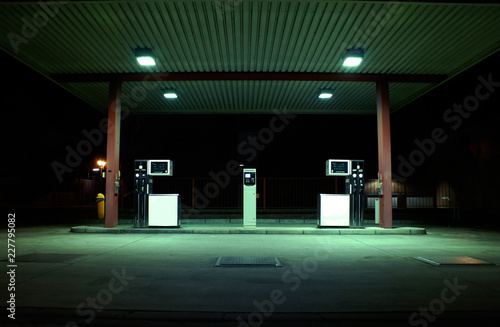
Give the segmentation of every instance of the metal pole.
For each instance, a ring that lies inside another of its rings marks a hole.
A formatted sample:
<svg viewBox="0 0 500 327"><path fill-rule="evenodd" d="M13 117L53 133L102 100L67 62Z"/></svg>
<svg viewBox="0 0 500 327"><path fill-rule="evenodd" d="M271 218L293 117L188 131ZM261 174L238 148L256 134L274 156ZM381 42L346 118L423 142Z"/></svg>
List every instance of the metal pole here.
<svg viewBox="0 0 500 327"><path fill-rule="evenodd" d="M108 114L107 135L107 152L106 175L106 191L105 202L106 206L105 223L105 228L112 228L118 226L118 203L119 181L119 160L121 116L121 81L112 81L109 86Z"/></svg>
<svg viewBox="0 0 500 327"><path fill-rule="evenodd" d="M383 193L380 199L380 227L385 228L392 228L392 177L391 154L390 121L389 85L388 81L378 81L376 85L377 97L377 115L378 139L379 174L380 174L383 185Z"/></svg>

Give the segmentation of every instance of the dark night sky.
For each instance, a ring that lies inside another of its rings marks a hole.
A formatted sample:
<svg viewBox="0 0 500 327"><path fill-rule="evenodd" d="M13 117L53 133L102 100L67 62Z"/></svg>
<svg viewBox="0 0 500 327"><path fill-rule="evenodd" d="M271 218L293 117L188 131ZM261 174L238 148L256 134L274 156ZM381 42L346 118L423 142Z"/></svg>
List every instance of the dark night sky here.
<svg viewBox="0 0 500 327"><path fill-rule="evenodd" d="M3 147L2 182L22 188L28 182L41 192L57 186L57 179L51 167L53 161L65 162L66 146L75 147L84 137L81 131L97 128L104 115L30 69L2 53L1 57L7 72L8 84L2 88L2 140ZM238 146L248 135L249 130L257 132L268 125L273 115L143 115L127 117L122 123L121 158L123 174L129 174L134 158L174 159L174 174L178 177L208 177L208 172L223 170L229 160L245 161L248 156L238 154ZM450 164L450 158L464 161L463 156L485 155L485 151L498 154L499 135L498 128L499 90L487 100L481 102L478 110L473 113L455 131L443 119L443 113L455 103L462 103L467 95L473 94L479 77L493 74L493 80L500 80L500 70L492 65L500 60L499 53L392 115L393 169L397 174L398 156L408 157L416 147L414 140L429 138L434 128L442 128L450 138L437 147L412 176L443 174ZM257 166L260 177L324 177L324 161L329 158L365 159L368 178L376 178L377 166L377 145L376 116L310 115L298 115L282 132L274 134L274 139L259 153L257 161L247 166ZM105 158L105 141L77 166L72 174L65 175L65 181L75 177L85 177L99 157ZM477 154L477 148L483 149L482 154ZM457 174L463 167L455 167Z"/></svg>

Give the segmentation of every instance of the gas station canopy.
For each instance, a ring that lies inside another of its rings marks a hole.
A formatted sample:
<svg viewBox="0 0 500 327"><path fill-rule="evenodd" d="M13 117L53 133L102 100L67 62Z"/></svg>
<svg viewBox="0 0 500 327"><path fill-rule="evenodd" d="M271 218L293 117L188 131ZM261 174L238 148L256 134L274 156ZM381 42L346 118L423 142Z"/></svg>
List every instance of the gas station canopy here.
<svg viewBox="0 0 500 327"><path fill-rule="evenodd" d="M495 1L456 3L448 1L397 1L269 0L265 1L243 0L207 1L203 0L143 1L0 1L0 48L101 111L108 111L109 81L123 81L123 106L132 113L236 113L272 113L273 108L285 108L291 113L376 114L376 82L382 80L389 82L391 111L397 110L442 83L496 52L500 50L500 5ZM342 67L342 59L348 49L363 49L364 59L359 67ZM157 65L146 67L138 65L134 53L137 48L151 48ZM320 89L331 89L333 96L329 99L318 99ZM175 89L178 99L164 99L164 89Z"/></svg>

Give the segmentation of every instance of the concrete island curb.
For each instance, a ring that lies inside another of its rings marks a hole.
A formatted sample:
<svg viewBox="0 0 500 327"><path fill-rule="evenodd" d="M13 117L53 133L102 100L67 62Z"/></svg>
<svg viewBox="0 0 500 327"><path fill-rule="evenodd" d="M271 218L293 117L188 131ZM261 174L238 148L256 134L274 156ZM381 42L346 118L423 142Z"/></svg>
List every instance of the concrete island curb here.
<svg viewBox="0 0 500 327"><path fill-rule="evenodd" d="M106 228L99 226L79 226L71 227L70 231L74 233L89 233L112 234L208 234L265 234L322 235L426 235L426 229L422 227L400 227L389 229L385 229L378 227L354 228L327 228L305 227L258 227L254 229L245 229L241 227L215 226L199 226L192 225L175 228L157 228L153 227L147 228L135 228L130 225L125 225L112 228Z"/></svg>

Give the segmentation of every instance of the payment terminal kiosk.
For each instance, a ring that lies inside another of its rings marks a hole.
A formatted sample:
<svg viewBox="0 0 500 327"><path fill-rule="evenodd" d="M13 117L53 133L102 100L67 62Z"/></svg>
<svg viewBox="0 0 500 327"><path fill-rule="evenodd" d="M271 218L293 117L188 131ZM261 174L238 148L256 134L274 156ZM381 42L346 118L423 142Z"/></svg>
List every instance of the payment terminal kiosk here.
<svg viewBox="0 0 500 327"><path fill-rule="evenodd" d="M244 228L256 228L256 222L257 192L257 184L256 169L248 168L243 170L243 224Z"/></svg>

